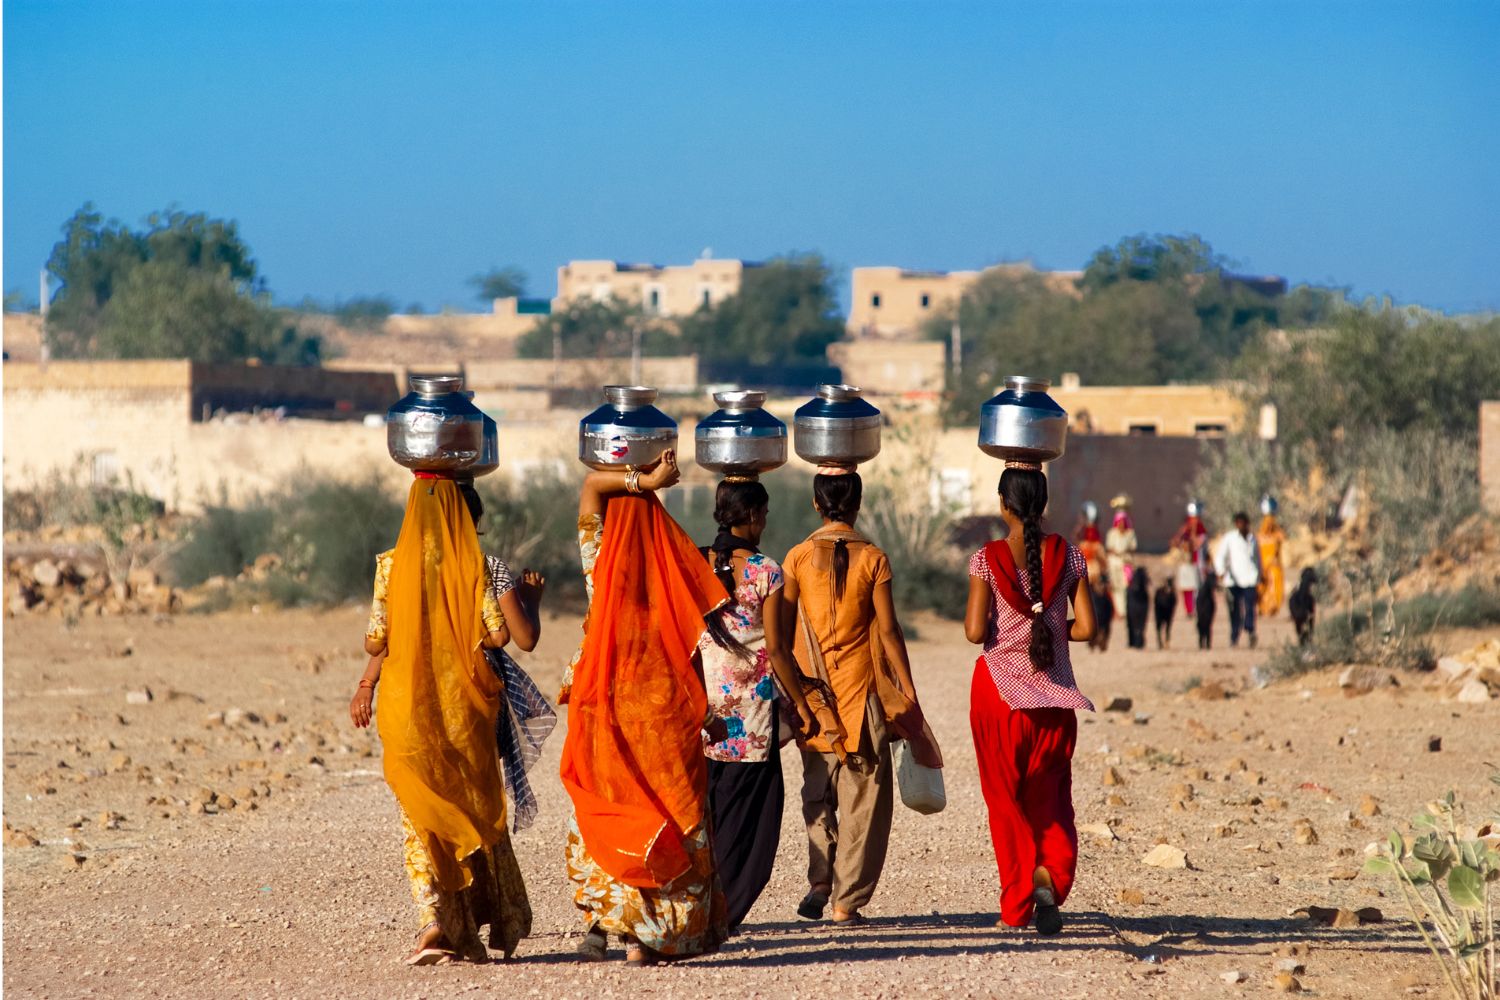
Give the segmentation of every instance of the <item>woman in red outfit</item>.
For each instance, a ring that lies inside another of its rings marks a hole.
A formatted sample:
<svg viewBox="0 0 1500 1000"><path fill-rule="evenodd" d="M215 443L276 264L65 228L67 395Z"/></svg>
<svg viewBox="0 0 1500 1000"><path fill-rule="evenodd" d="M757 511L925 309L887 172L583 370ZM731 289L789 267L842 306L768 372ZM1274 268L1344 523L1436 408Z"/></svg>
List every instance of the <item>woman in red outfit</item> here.
<svg viewBox="0 0 1500 1000"><path fill-rule="evenodd" d="M1008 538L985 545L970 560L970 587L965 619L965 636L984 650L976 662L971 691L971 724L1001 882L1000 923L1017 928L1034 922L1038 934L1055 935L1063 928L1060 908L1072 886L1077 857L1077 839L1071 795L1071 762L1077 735L1076 709L1094 710L1093 704L1078 691L1070 664L1068 641L1086 642L1094 635L1095 621L1084 555L1060 535L1044 533L1040 522L1047 503L1047 482L1038 464L1007 462L998 487ZM1075 618L1070 628L1067 615L1070 600Z"/></svg>

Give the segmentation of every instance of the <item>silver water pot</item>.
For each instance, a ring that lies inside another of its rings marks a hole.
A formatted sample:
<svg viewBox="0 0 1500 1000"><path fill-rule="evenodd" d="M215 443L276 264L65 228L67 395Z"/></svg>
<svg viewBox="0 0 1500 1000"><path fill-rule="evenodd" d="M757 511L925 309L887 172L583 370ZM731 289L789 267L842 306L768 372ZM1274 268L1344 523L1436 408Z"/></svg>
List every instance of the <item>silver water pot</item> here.
<svg viewBox="0 0 1500 1000"><path fill-rule="evenodd" d="M795 450L800 457L813 464L831 464L852 465L872 460L880 451L882 418L879 410L861 397L859 388L841 384L823 384L818 387L816 397L796 411L794 416Z"/></svg>
<svg viewBox="0 0 1500 1000"><path fill-rule="evenodd" d="M753 390L733 390L713 393L713 398L720 408L699 422L695 430L695 456L697 464L720 475L758 475L784 465L787 460L787 429L784 423L763 409L767 393Z"/></svg>
<svg viewBox="0 0 1500 1000"><path fill-rule="evenodd" d="M665 451L677 447L677 423L653 405L657 395L656 387L608 385L603 388L606 402L581 420L579 428L579 459L586 465L597 470L619 469L628 466L642 467L656 461Z"/></svg>
<svg viewBox="0 0 1500 1000"><path fill-rule="evenodd" d="M397 463L415 471L443 472L471 477L487 474L498 467L498 437L496 424L471 402L472 393L465 393L463 377L458 375L414 375L409 378L410 392L388 410L386 418L388 452Z"/></svg>
<svg viewBox="0 0 1500 1000"><path fill-rule="evenodd" d="M1007 376L1004 381L1004 389L981 406L978 442L980 450L991 456L1012 461L1045 462L1059 458L1065 450L1068 421L1067 413L1047 393L1050 384L1047 380L1022 376Z"/></svg>

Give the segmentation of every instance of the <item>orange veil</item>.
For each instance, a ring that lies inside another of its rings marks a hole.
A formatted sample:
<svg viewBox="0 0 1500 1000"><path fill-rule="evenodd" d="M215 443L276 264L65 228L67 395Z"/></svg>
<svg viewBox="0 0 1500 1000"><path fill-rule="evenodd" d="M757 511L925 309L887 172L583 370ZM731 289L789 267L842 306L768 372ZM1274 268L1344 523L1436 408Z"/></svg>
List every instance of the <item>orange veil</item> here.
<svg viewBox="0 0 1500 1000"><path fill-rule="evenodd" d="M599 867L619 881L642 888L659 888L690 869L690 860L682 839L704 821L707 775L700 734L707 711L706 695L690 659L705 628L703 615L727 601L727 594L696 546L653 496L619 496L609 499L602 541L593 572L594 593L568 699L568 728L560 772L574 805L577 825L585 846Z"/></svg>
<svg viewBox="0 0 1500 1000"><path fill-rule="evenodd" d="M485 631L480 617L485 578L483 557L474 528L454 481L421 478L412 484L392 564L388 593L389 647L378 690L377 718L387 782L424 845L442 890L457 891L473 880L464 859L476 850L496 843L505 828L503 790L494 727L501 687L479 648Z"/></svg>

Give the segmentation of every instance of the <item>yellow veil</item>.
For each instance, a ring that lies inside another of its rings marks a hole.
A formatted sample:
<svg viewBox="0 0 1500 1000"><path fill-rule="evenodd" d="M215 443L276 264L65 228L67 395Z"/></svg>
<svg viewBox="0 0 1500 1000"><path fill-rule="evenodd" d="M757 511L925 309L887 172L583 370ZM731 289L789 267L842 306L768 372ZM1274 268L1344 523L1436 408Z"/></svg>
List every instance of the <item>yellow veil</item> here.
<svg viewBox="0 0 1500 1000"><path fill-rule="evenodd" d="M503 791L494 728L501 687L479 648L484 635L481 612L485 574L477 534L454 481L420 478L411 486L401 531L393 557L388 594L389 635L387 656L378 690L377 716L387 783L424 844L441 888L452 892L468 886L473 878L464 859L477 850L495 843L505 829Z"/></svg>

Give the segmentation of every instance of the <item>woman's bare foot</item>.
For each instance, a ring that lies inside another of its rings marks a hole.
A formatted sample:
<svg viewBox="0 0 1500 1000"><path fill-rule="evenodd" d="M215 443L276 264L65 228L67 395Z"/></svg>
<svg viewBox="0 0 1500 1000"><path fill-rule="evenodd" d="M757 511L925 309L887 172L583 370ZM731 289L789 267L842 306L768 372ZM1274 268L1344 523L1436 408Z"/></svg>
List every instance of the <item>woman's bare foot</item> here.
<svg viewBox="0 0 1500 1000"><path fill-rule="evenodd" d="M434 921L426 926L418 933L414 950L405 960L407 965L422 966L435 964L453 959L453 952L448 946L438 922Z"/></svg>

